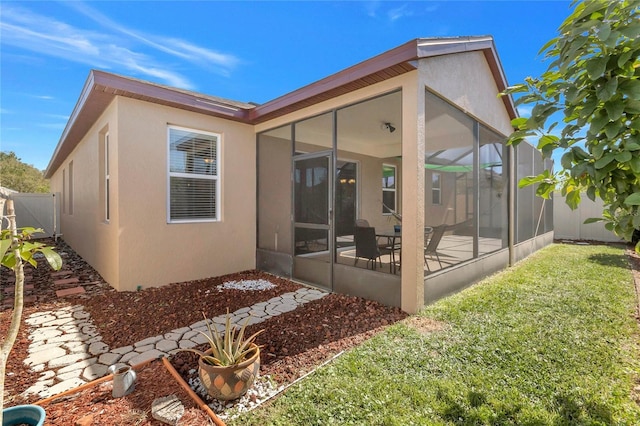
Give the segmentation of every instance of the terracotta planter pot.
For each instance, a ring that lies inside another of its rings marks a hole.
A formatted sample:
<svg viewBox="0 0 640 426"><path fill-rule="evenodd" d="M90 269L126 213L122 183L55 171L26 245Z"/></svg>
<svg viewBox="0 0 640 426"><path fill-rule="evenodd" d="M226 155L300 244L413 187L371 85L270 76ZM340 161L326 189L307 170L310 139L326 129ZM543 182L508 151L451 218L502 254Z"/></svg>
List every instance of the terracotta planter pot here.
<svg viewBox="0 0 640 426"><path fill-rule="evenodd" d="M200 357L199 362L199 375L201 382L208 392L211 397L221 400L231 400L236 399L244 395L253 384L258 374L260 365L260 353L259 348L256 344L251 344L254 353L247 359L240 364L228 366L214 366L207 364ZM205 352L206 356L212 354L210 349Z"/></svg>

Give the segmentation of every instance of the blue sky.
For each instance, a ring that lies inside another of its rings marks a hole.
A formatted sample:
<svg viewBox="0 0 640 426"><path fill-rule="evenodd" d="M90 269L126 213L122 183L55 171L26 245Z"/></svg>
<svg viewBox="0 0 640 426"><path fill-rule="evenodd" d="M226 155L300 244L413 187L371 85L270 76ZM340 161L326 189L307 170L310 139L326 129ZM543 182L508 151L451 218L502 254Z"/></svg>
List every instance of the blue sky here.
<svg viewBox="0 0 640 426"><path fill-rule="evenodd" d="M366 1L321 2L111 1L14 1L0 2L0 151L13 151L26 163L45 169L88 75L93 68L239 101L263 103L404 43L414 38L493 34L509 84L521 82L527 75L539 76L547 67L537 52L541 46L556 35L557 28L571 10L569 1Z"/></svg>

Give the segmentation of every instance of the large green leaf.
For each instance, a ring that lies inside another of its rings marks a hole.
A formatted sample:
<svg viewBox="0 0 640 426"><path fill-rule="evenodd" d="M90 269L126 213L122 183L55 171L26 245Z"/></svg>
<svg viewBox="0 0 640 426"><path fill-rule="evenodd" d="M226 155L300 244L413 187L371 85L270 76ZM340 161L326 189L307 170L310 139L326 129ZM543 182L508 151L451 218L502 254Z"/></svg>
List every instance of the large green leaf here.
<svg viewBox="0 0 640 426"><path fill-rule="evenodd" d="M596 94L598 98L602 101L609 101L615 94L618 87L618 82L617 78L612 78L596 86Z"/></svg>
<svg viewBox="0 0 640 426"><path fill-rule="evenodd" d="M606 22L599 26L598 30L597 35L600 40L604 42L608 40L611 34L611 28L610 24Z"/></svg>
<svg viewBox="0 0 640 426"><path fill-rule="evenodd" d="M619 68L621 68L631 59L632 55L634 52L630 50L628 50L620 55L617 60L617 64Z"/></svg>
<svg viewBox="0 0 640 426"><path fill-rule="evenodd" d="M621 163L625 163L631 160L632 159L632 155L631 152L627 151L623 151L615 155L615 160Z"/></svg>
<svg viewBox="0 0 640 426"><path fill-rule="evenodd" d="M636 101L640 100L640 80L636 79L632 79L622 82L619 86L619 88L622 93L626 95L631 99Z"/></svg>
<svg viewBox="0 0 640 426"><path fill-rule="evenodd" d="M57 271L62 267L62 260L59 254L54 251L51 247L44 247L37 250L44 255L51 268Z"/></svg>
<svg viewBox="0 0 640 426"><path fill-rule="evenodd" d="M526 126L527 118L523 117L519 117L512 120L511 121L511 125L515 128L519 129L523 129L527 127Z"/></svg>
<svg viewBox="0 0 640 426"><path fill-rule="evenodd" d="M579 190L574 190L572 191L567 193L566 198L566 203L571 209L575 210L579 204L581 199Z"/></svg>
<svg viewBox="0 0 640 426"><path fill-rule="evenodd" d="M610 152L611 153L608 153L594 163L596 169L600 169L606 166L614 160L615 156L615 154Z"/></svg>
<svg viewBox="0 0 640 426"><path fill-rule="evenodd" d="M622 127L622 123L619 121L613 121L608 123L605 127L605 133L608 139L612 140L613 139L617 137Z"/></svg>
<svg viewBox="0 0 640 426"><path fill-rule="evenodd" d="M588 224L600 222L604 221L605 220L601 217L599 218L589 218L584 221L584 224Z"/></svg>
<svg viewBox="0 0 640 426"><path fill-rule="evenodd" d="M540 182L541 178L540 176L528 176L520 179L518 183L518 187L521 188Z"/></svg>
<svg viewBox="0 0 640 426"><path fill-rule="evenodd" d="M624 200L624 204L629 205L640 205L640 193L637 192L637 193L632 194L629 196Z"/></svg>
<svg viewBox="0 0 640 426"><path fill-rule="evenodd" d="M595 57L586 61L586 68L589 78L594 81L603 76L604 72L605 72L608 59L607 57Z"/></svg>
<svg viewBox="0 0 640 426"><path fill-rule="evenodd" d="M601 110L596 113L591 122L590 131L591 133L596 134L600 132L605 126L609 121L608 115L605 111Z"/></svg>
<svg viewBox="0 0 640 426"><path fill-rule="evenodd" d="M602 142L591 147L591 151L593 155L596 160L601 158L603 156L604 150L606 147L606 143Z"/></svg>
<svg viewBox="0 0 640 426"><path fill-rule="evenodd" d="M639 37L640 35L640 23L637 22L620 28L620 32L625 36L631 39L635 39Z"/></svg>
<svg viewBox="0 0 640 426"><path fill-rule="evenodd" d="M4 258L7 251L10 247L12 242L12 239L8 238L3 238L0 242L0 260Z"/></svg>
<svg viewBox="0 0 640 426"><path fill-rule="evenodd" d="M640 114L640 101L634 100L626 100L625 104L624 105L624 111L629 114Z"/></svg>
<svg viewBox="0 0 640 426"><path fill-rule="evenodd" d="M614 99L609 101L605 103L605 109L608 115L609 120L613 121L617 120L621 117L623 113L625 108L625 104L622 99Z"/></svg>

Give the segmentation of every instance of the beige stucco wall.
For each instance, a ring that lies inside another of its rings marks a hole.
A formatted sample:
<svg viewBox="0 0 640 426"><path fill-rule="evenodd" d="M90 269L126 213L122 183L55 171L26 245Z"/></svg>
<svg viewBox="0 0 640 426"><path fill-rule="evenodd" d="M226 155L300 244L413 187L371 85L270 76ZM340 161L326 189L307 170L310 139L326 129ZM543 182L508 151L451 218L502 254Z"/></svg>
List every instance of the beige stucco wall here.
<svg viewBox="0 0 640 426"><path fill-rule="evenodd" d="M255 193L255 134L252 126L126 98L117 97L106 110L51 179L52 190L62 192L62 173L73 160L74 207L71 215L67 206L61 218L62 238L117 290L135 290L137 286L148 287L220 275L255 268ZM168 124L221 134L221 222L167 224L167 128ZM100 137L108 129L110 137L110 177L111 211L109 223L104 222L104 206L101 196L102 175L100 147Z"/></svg>
<svg viewBox="0 0 640 426"><path fill-rule="evenodd" d="M138 286L147 287L220 275L255 268L256 220L256 166L255 135L253 126L126 98L120 98L118 102L119 187L119 290L133 290ZM167 125L171 125L220 134L221 218L220 222L186 223L167 223L167 155Z"/></svg>
<svg viewBox="0 0 640 426"><path fill-rule="evenodd" d="M444 55L421 60L420 69L421 75L429 89L446 98L477 119L503 134L508 135L513 131L508 113L502 100L497 97L499 91L484 55L482 52L467 52L453 55Z"/></svg>
<svg viewBox="0 0 640 426"><path fill-rule="evenodd" d="M99 272L108 283L118 283L118 200L112 195L117 193L118 187L117 168L118 164L117 155L117 129L118 106L117 102L112 102L61 166L56 170L51 179L51 191L63 193L66 205L61 211L61 227L62 239ZM107 224L104 220L103 206L99 189L102 178L99 165L101 159L100 150L100 133L109 129L111 141L110 146L111 172L111 221ZM63 170L68 172L70 162L73 162L73 214L69 213L69 180L67 175L65 188L63 188Z"/></svg>

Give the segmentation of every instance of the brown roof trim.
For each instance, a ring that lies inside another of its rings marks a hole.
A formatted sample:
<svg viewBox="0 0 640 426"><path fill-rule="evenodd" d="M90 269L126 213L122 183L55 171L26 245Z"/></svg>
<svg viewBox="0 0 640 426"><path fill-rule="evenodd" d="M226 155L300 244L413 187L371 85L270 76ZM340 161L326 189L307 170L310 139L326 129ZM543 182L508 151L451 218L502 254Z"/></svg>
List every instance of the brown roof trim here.
<svg viewBox="0 0 640 426"><path fill-rule="evenodd" d="M379 82L416 69L415 61L419 59L471 51L482 51L488 63L498 89L502 92L508 85L491 35L468 37L432 38L415 39L367 60L259 106L215 97L96 70L91 71L45 172L45 177L50 178L116 96L123 96L250 124L256 124ZM518 116L511 96L503 96L502 100L509 115L512 119Z"/></svg>
<svg viewBox="0 0 640 426"><path fill-rule="evenodd" d="M493 36L466 36L464 37L428 38L414 39L402 45L306 86L289 93L259 106L249 112L249 118L252 123L260 123L310 105L339 95L401 74L416 69L413 61L424 58L474 51L483 51L498 88L502 92L507 86L507 81L495 47ZM502 100L512 120L518 116L511 96L503 96Z"/></svg>
<svg viewBox="0 0 640 426"><path fill-rule="evenodd" d="M345 69L337 73L261 105L257 107L249 113L250 121L261 122L260 118L264 116L270 115L274 112L305 100L336 89L342 86L371 75L382 71L395 65L416 59L416 40L412 40L400 46L360 63Z"/></svg>
<svg viewBox="0 0 640 426"><path fill-rule="evenodd" d="M80 95L45 172L45 178L50 178L56 170L77 145L106 108L116 96L122 96L169 106L204 114L247 123L247 110L254 109L255 105L220 98L161 85L145 81L96 70L91 70Z"/></svg>

